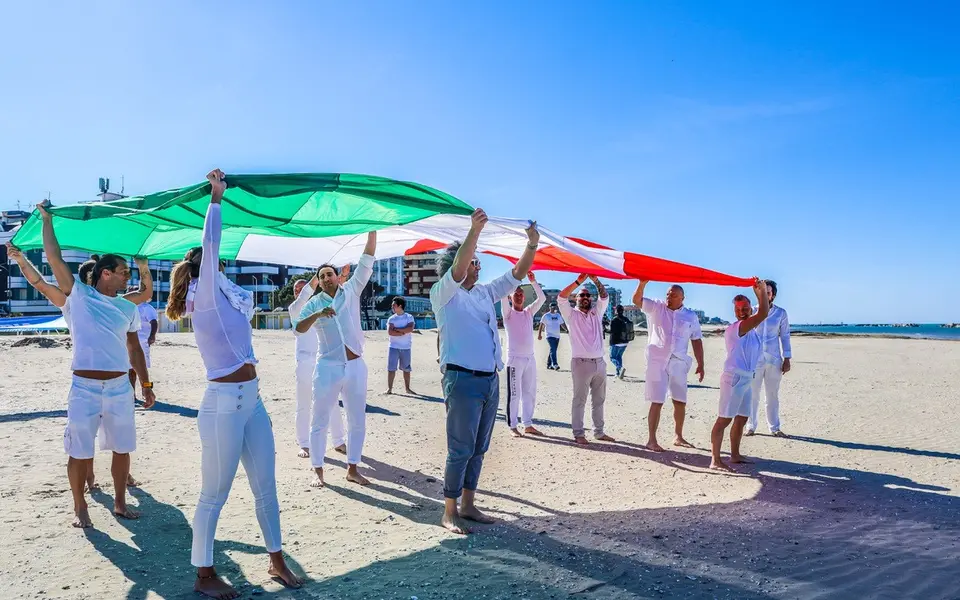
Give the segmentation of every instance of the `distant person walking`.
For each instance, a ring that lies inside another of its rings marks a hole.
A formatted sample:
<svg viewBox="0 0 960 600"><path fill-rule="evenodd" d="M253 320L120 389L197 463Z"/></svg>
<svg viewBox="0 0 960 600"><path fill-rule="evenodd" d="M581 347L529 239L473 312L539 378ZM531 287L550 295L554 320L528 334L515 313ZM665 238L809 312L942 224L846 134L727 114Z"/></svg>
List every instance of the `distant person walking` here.
<svg viewBox="0 0 960 600"><path fill-rule="evenodd" d="M693 447L683 436L688 387L687 378L693 361L687 353L688 344L692 346L697 363L696 373L701 383L705 375L702 335L698 315L683 306L685 297L683 288L678 285L671 285L666 294L666 302L644 297L644 290L648 281L640 281L632 302L646 314L649 337L646 351L645 396L650 405L648 416L648 439L646 448L658 452L664 451L656 439L662 408L669 392L674 408L675 432L674 446Z"/></svg>
<svg viewBox="0 0 960 600"><path fill-rule="evenodd" d="M610 324L610 351L611 361L614 365L616 369L616 375L620 380L625 376L626 370L623 365L623 356L629 342L633 340L634 336L633 322L624 316L624 306L618 305L615 310L616 315Z"/></svg>
<svg viewBox="0 0 960 600"><path fill-rule="evenodd" d="M504 298L501 303L503 322L507 334L508 346L506 366L507 372L507 400L506 405L507 423L512 435L516 437L521 437L520 425L524 427L523 434L544 435L533 426L533 415L536 403L536 391L537 383L533 336L533 317L545 303L546 297L531 271L528 276L537 298L528 306L524 308L525 296L523 288L518 286L511 296Z"/></svg>
<svg viewBox="0 0 960 600"><path fill-rule="evenodd" d="M787 312L782 308L773 304L778 290L776 282L772 280L765 280L768 300L770 306L768 316L757 329L762 343L762 353L756 377L754 381L750 417L746 429L745 435L750 436L756 434L761 386L765 387L765 412L770 433L777 437L788 437L781 429L779 406L779 392L782 376L791 370L791 356L790 327ZM759 311L759 306L754 309Z"/></svg>
<svg viewBox="0 0 960 600"><path fill-rule="evenodd" d="M595 439L601 441L616 441L604 432L604 408L606 385L606 365L604 359L602 316L605 312L609 301L605 288L594 275L588 277L597 287L599 297L596 304L592 303L591 294L587 289L581 289L577 297L577 305L574 309L569 302L570 294L588 278L587 274L582 274L574 282L562 290L559 295L560 311L567 323L572 351L571 368L573 383L572 418L573 437L578 444L586 445L584 417L588 394L591 401L591 408Z"/></svg>
<svg viewBox="0 0 960 600"><path fill-rule="evenodd" d="M549 307L549 311L541 317L538 334L538 340L543 338L544 333L546 334L549 350L547 365L547 370L560 370L557 353L561 334L561 328L565 323L560 313L556 302L552 302Z"/></svg>
<svg viewBox="0 0 960 600"><path fill-rule="evenodd" d="M395 377L398 368L403 374L405 392L412 395L416 394L411 388L412 353L412 334L415 329L415 318L405 311L406 300L399 295L393 299L391 306L392 314L387 321L387 327L389 340L387 374L388 384L386 394L392 394Z"/></svg>

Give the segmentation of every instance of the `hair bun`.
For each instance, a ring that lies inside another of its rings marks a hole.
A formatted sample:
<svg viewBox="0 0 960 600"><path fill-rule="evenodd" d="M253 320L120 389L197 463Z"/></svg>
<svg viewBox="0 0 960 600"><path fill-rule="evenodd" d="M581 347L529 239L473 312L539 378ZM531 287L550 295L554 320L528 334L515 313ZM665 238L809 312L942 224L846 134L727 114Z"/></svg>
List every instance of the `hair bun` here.
<svg viewBox="0 0 960 600"><path fill-rule="evenodd" d="M91 260L95 261L99 261L100 259L100 255L96 254L91 254L90 259Z"/></svg>

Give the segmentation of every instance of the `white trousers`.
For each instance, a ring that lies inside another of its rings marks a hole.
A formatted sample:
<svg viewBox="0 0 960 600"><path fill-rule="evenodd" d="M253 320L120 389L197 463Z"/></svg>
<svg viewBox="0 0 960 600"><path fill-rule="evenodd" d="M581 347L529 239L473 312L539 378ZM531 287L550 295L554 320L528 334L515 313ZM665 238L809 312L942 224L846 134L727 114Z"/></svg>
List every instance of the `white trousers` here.
<svg viewBox="0 0 960 600"><path fill-rule="evenodd" d="M536 387L537 383L536 362L534 357L511 357L507 369L507 385L506 410L508 426L515 429L518 425L518 412L519 414L519 423L524 427L533 427L533 416L536 404Z"/></svg>
<svg viewBox="0 0 960 600"><path fill-rule="evenodd" d="M317 363L314 374L313 396L314 401L310 432L310 445L311 463L314 468L323 468L325 443L331 415L340 415L332 410L337 407L338 396L342 398L347 420L347 463L353 465L360 464L365 436L365 413L368 370L362 357L340 364Z"/></svg>
<svg viewBox="0 0 960 600"><path fill-rule="evenodd" d="M749 420L747 426L747 430L756 431L757 427L761 385L765 386L765 409L768 426L771 433L779 432L781 425L779 413L779 390L782 378L782 360L763 363L757 370L753 385L752 401Z"/></svg>
<svg viewBox="0 0 960 600"><path fill-rule="evenodd" d="M259 396L258 379L242 383L225 383L209 382L200 407L197 421L202 447L201 467L202 475L201 493L194 517L191 562L195 567L213 567L213 548L216 529L221 510L228 497L240 462L242 462L255 500L255 511L268 553L281 551L281 539L279 509L275 476L275 447L271 421Z"/></svg>
<svg viewBox="0 0 960 600"><path fill-rule="evenodd" d="M313 402L313 391L314 371L317 363L315 355L311 354L297 355L297 364L295 373L296 381L296 411L295 424L297 441L300 448L310 448L311 409ZM331 409L329 428L332 447L336 447L345 444L346 437L342 414L338 403L336 400Z"/></svg>

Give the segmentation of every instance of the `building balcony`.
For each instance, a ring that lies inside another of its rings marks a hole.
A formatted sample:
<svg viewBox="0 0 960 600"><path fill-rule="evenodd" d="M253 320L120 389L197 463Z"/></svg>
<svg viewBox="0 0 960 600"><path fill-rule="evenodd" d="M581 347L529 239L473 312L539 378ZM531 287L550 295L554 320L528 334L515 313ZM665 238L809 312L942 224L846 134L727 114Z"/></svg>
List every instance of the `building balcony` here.
<svg viewBox="0 0 960 600"><path fill-rule="evenodd" d="M12 300L9 301L9 308L11 313L34 314L59 313L58 309L46 300Z"/></svg>
<svg viewBox="0 0 960 600"><path fill-rule="evenodd" d="M259 284L255 285L241 285L242 288L252 292L274 292L280 289L278 285L268 285Z"/></svg>
<svg viewBox="0 0 960 600"><path fill-rule="evenodd" d="M279 274L279 268L275 266L265 265L256 265L252 266L247 266L239 267L239 274L262 274L275 275Z"/></svg>
<svg viewBox="0 0 960 600"><path fill-rule="evenodd" d="M297 267L291 267L287 269L288 276L293 276L313 273L313 269Z"/></svg>
<svg viewBox="0 0 960 600"><path fill-rule="evenodd" d="M235 275L240 273L240 267L232 266L226 266L224 269L224 273L228 275Z"/></svg>

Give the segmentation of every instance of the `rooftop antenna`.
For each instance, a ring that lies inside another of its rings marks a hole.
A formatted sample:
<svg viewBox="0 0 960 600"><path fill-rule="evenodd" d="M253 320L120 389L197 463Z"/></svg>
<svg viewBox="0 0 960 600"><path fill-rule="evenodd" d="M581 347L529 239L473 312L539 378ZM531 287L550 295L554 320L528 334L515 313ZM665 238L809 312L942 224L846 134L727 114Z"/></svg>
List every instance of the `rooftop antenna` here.
<svg viewBox="0 0 960 600"><path fill-rule="evenodd" d="M120 195L122 196L124 193L125 186L124 181L124 175L122 175L121 178L121 190Z"/></svg>

